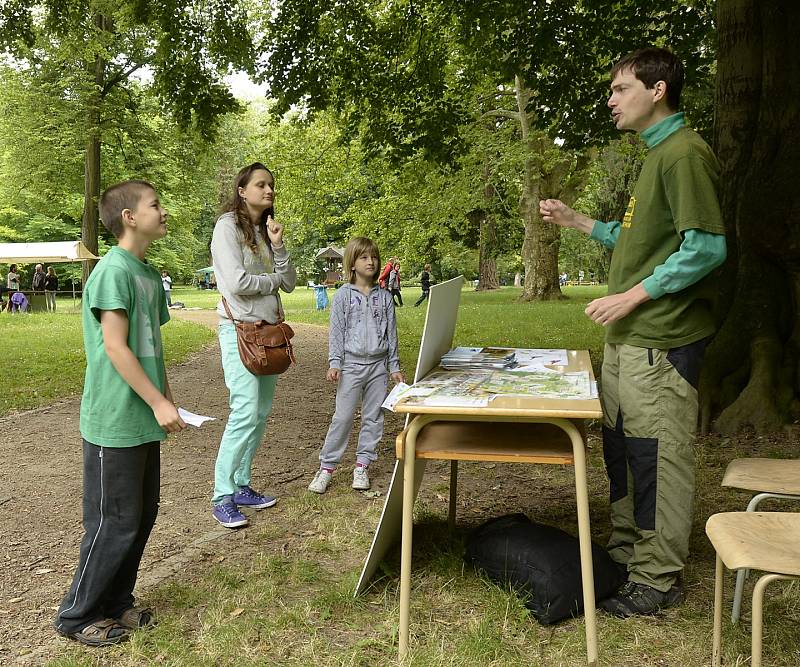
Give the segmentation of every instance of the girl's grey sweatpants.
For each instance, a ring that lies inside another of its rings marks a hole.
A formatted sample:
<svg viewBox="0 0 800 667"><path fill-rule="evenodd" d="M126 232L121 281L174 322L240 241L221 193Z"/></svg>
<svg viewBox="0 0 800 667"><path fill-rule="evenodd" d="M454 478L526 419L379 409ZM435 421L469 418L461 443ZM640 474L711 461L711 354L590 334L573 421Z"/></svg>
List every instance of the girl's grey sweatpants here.
<svg viewBox="0 0 800 667"><path fill-rule="evenodd" d="M344 455L352 428L356 409L361 403L361 424L356 455L357 462L363 465L368 465L377 459L377 447L383 435L384 416L381 406L386 396L388 380L388 370L386 358L370 363L354 363L345 361L342 368L336 395L336 406L334 415L319 456L321 467L334 469Z"/></svg>

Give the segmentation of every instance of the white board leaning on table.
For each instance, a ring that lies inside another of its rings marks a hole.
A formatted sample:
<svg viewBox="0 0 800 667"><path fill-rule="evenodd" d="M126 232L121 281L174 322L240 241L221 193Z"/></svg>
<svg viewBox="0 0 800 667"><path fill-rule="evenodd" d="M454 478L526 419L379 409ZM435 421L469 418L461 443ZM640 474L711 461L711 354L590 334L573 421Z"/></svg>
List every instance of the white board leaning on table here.
<svg viewBox="0 0 800 667"><path fill-rule="evenodd" d="M414 380L418 381L438 365L442 356L451 349L455 330L462 287L464 283L463 275L448 281L431 286L426 315ZM396 461L382 513L373 540L354 593L355 597L364 592L369 582L386 553L400 537L402 522L403 494L403 466L400 461ZM426 467L426 460L418 459L415 465L415 484L414 495L416 499Z"/></svg>

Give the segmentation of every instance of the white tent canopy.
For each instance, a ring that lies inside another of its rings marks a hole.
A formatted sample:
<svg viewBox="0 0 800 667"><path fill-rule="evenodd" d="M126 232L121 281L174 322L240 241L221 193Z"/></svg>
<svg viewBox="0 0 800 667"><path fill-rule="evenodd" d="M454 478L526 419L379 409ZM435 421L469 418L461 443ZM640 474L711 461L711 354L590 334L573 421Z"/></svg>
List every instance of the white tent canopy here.
<svg viewBox="0 0 800 667"><path fill-rule="evenodd" d="M60 242L0 243L0 263L58 263L100 259L88 250L81 241L64 241Z"/></svg>

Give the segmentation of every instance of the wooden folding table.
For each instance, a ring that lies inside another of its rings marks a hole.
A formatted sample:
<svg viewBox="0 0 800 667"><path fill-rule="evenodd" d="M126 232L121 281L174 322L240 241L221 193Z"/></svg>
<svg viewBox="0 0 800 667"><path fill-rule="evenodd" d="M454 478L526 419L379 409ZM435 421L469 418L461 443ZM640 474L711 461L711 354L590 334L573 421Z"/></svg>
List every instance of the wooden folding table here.
<svg viewBox="0 0 800 667"><path fill-rule="evenodd" d="M575 485L584 605L588 666L597 665L597 646L594 590L583 421L603 416L598 398L577 400L523 396L498 396L485 407L453 407L417 405L400 401L395 408L395 412L411 414L412 418L397 439L397 458L403 461L403 493L399 641L399 660L402 665L408 657L409 637L415 459L451 460L451 469L449 521L452 527L455 521L457 481L457 462L461 460L573 465L575 469ZM564 372L586 370L594 380L588 351L568 351L568 365L558 368Z"/></svg>

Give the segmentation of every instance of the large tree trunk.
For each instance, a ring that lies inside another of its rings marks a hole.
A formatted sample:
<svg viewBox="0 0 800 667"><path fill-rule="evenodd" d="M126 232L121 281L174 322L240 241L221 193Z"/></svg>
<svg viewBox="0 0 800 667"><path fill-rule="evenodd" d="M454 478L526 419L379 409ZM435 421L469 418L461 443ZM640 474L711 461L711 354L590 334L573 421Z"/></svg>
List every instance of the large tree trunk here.
<svg viewBox="0 0 800 667"><path fill-rule="evenodd" d="M558 148L552 138L543 133L532 132L527 107L533 93L526 85L522 77L518 75L515 79L515 88L522 143L525 147L525 157L519 208L525 231L522 250L522 256L525 273L523 292L519 299L524 301L541 300L551 300L563 298L558 281L558 263L560 243L560 227L543 221L539 212L539 199L559 198L570 206L585 183L587 173L585 168L591 154L587 153L578 158L571 153Z"/></svg>
<svg viewBox="0 0 800 667"><path fill-rule="evenodd" d="M527 87L522 77L518 75L514 78L518 113L522 141L526 149L523 176L523 184L519 205L520 214L524 225L524 236L522 253L525 276L523 290L520 299L527 301L534 300L549 300L562 298L558 278L558 258L560 243L560 229L554 225L545 224L539 213L539 202L542 183L543 156L546 147L531 131L527 107L532 93Z"/></svg>
<svg viewBox="0 0 800 667"><path fill-rule="evenodd" d="M92 253L98 254L98 204L100 193L101 111L103 90L105 79L105 60L98 54L89 66L89 70L94 79L94 89L88 101L87 110L87 137L85 159L84 205L81 228L81 240ZM97 261L91 260L82 262L82 277L84 286ZM106 29L109 22L103 15L95 15L94 20L95 26L102 31Z"/></svg>
<svg viewBox="0 0 800 667"><path fill-rule="evenodd" d="M722 410L713 427L722 432L733 432L747 426L762 432L774 429L792 417L797 417L798 373L798 344L800 340L797 301L800 290L800 190L797 186L797 174L800 169L800 42L794 32L800 23L800 4L795 0L718 0L718 53L715 142L722 169L720 201L729 239L729 259L722 273L721 328L708 352L701 387L701 427L707 430L715 413Z"/></svg>

